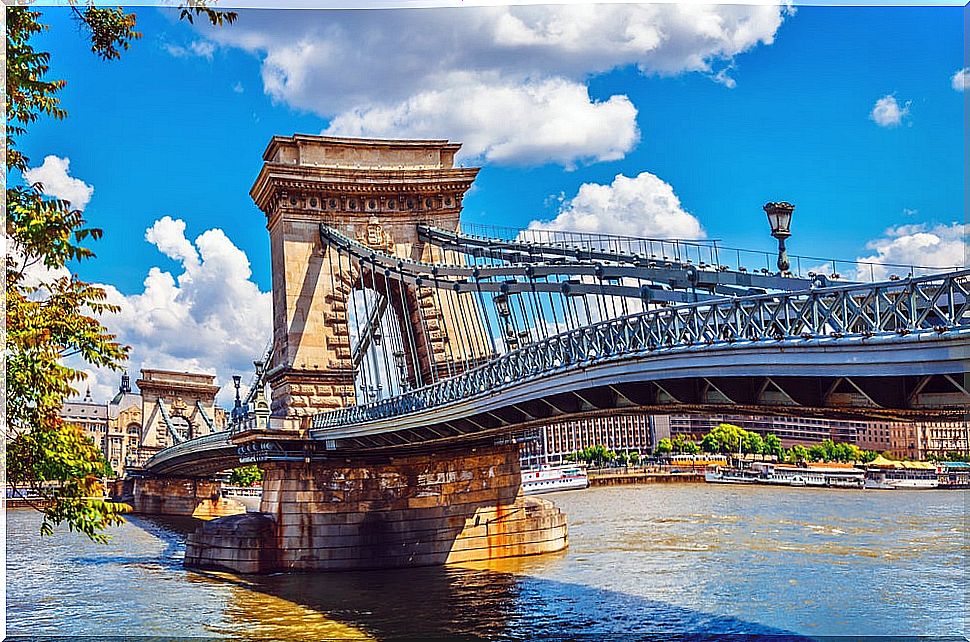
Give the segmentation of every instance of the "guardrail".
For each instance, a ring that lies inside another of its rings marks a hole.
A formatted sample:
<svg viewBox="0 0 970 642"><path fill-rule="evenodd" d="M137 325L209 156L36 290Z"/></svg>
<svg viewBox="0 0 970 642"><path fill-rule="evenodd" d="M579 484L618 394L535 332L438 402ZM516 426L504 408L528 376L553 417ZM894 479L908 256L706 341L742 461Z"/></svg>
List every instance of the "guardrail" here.
<svg viewBox="0 0 970 642"><path fill-rule="evenodd" d="M526 345L464 373L377 403L343 408L316 415L312 420L314 429L338 427L397 416L450 403L567 368L593 364L600 361L638 353L646 354L693 345L717 346L731 343L827 338L860 338L921 332L944 333L955 328L970 328L970 269L945 274L877 283L823 288L775 294L721 299L642 312L593 324Z"/></svg>
<svg viewBox="0 0 970 642"><path fill-rule="evenodd" d="M229 443L230 431L221 431L215 433L185 441L161 451L145 462L142 469L147 470L176 458L211 449L215 445L224 445Z"/></svg>

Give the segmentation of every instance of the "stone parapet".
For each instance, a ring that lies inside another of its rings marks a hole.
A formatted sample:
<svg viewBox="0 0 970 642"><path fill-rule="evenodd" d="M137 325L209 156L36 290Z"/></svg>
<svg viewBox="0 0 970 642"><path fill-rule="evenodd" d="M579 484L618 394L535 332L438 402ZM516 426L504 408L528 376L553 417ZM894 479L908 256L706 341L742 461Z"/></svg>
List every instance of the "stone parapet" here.
<svg viewBox="0 0 970 642"><path fill-rule="evenodd" d="M566 517L547 500L522 496L516 444L478 448L473 452L405 456L382 462L352 461L272 462L266 465L261 515L214 521L201 527L187 542L186 564L246 573L264 572L387 568L478 561L554 552L567 547ZM253 539L255 531L261 534L258 545Z"/></svg>

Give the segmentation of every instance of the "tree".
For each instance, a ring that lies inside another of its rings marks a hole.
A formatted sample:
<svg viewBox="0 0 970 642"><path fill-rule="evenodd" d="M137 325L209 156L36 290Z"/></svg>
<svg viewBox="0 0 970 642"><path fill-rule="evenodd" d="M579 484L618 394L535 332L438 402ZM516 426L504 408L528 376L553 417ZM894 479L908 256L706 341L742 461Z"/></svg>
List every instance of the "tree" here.
<svg viewBox="0 0 970 642"><path fill-rule="evenodd" d="M701 449L697 443L693 441L688 440L684 442L682 448L682 452L686 454L695 455L700 453Z"/></svg>
<svg viewBox="0 0 970 642"><path fill-rule="evenodd" d="M799 463L807 461L809 458L809 452L804 446L797 444L790 449L790 454L792 463Z"/></svg>
<svg viewBox="0 0 970 642"><path fill-rule="evenodd" d="M708 432L702 439L700 446L703 451L707 453L720 453L722 449L720 441L713 432Z"/></svg>
<svg viewBox="0 0 970 642"><path fill-rule="evenodd" d="M764 453L780 459L784 456L784 450L782 446L781 441L777 436L771 433L767 433L764 438Z"/></svg>
<svg viewBox="0 0 970 642"><path fill-rule="evenodd" d="M809 460L813 462L820 462L826 460L826 448L821 444L814 444L807 451Z"/></svg>
<svg viewBox="0 0 970 642"><path fill-rule="evenodd" d="M118 369L127 356L127 348L119 344L96 317L118 309L106 301L105 291L67 273L71 263L95 257L85 243L100 238L102 230L86 226L82 213L63 200L49 197L41 183L7 185L6 192L6 397L7 483L41 499L34 506L44 514L40 534L51 534L55 526L63 523L97 541L106 541L103 529L120 521L126 506L101 499L104 493L102 478L111 472L100 450L77 426L64 422L58 415L65 399L78 393L73 385L85 378L83 372L65 365L65 359L76 356L92 366ZM67 116L58 96L66 82L47 78L51 60L50 52L36 51L31 40L48 29L39 12L22 7L6 7L7 66L6 87L6 171L11 180L28 168L29 161L17 144L32 123L44 116L60 120ZM135 31L136 17L119 9L72 3L71 8L91 44L92 52L105 60L117 59L141 34ZM183 20L205 15L214 25L235 21L235 13L214 11L201 3L180 9Z"/></svg>
<svg viewBox="0 0 970 642"><path fill-rule="evenodd" d="M638 451L631 451L628 456L630 464L633 466L637 466L639 463L641 458Z"/></svg>
<svg viewBox="0 0 970 642"><path fill-rule="evenodd" d="M744 431L743 436L743 450L748 453L755 454L762 454L764 451L764 442L762 438L759 434L754 432Z"/></svg>
<svg viewBox="0 0 970 642"><path fill-rule="evenodd" d="M673 450L673 446L672 442L670 438L662 438L658 443L656 449L656 453L662 455L666 455L670 454Z"/></svg>
<svg viewBox="0 0 970 642"><path fill-rule="evenodd" d="M230 475L229 482L234 485L243 486L252 486L263 480L263 472L257 465L250 465L233 469Z"/></svg>

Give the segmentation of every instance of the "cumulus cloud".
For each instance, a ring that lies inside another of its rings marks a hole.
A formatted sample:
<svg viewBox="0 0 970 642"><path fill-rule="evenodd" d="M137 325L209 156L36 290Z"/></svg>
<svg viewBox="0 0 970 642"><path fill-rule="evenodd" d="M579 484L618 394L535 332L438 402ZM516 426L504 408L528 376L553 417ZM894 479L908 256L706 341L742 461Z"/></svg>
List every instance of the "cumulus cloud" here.
<svg viewBox="0 0 970 642"><path fill-rule="evenodd" d="M619 158L636 144L636 109L625 95L590 98L587 83L592 76L632 65L644 74L671 75L697 71L731 87L735 82L727 74L736 56L761 44L771 45L787 11L780 6L696 6L619 4L485 7L437 9L305 12L263 11L252 21L243 13L232 29L204 29L207 37L223 45L241 48L261 58L264 90L271 98L331 119L329 133L368 135L423 135L467 141L466 155L499 163L586 162ZM520 133L542 130L535 140Z"/></svg>
<svg viewBox="0 0 970 642"><path fill-rule="evenodd" d="M162 44L165 51L174 57L178 58L201 57L211 61L215 50L215 46L212 42L204 40L195 40L186 46L182 46L169 43Z"/></svg>
<svg viewBox="0 0 970 642"><path fill-rule="evenodd" d="M616 176L611 184L584 183L574 197L564 201L557 216L552 221L531 221L529 229L562 230L654 238L698 239L705 237L705 233L698 219L683 209L680 202L671 185L649 172L643 172L632 178L620 174Z"/></svg>
<svg viewBox="0 0 970 642"><path fill-rule="evenodd" d="M887 229L883 236L870 242L865 246L873 253L856 259L861 262L876 264L871 274L878 280L885 279L891 274L902 276L909 272L909 266L939 267L939 268L965 266L968 258L966 236L970 228L967 224L953 223L932 225L923 224L903 225ZM866 280L870 277L870 268L861 266L858 278Z"/></svg>
<svg viewBox="0 0 970 642"><path fill-rule="evenodd" d="M970 67L965 67L955 72L951 78L951 85L954 90L962 92L970 85Z"/></svg>
<svg viewBox="0 0 970 642"><path fill-rule="evenodd" d="M901 105L897 100L894 95L887 95L877 100L870 114L870 118L878 125L882 127L895 127L899 125L905 117L909 115L911 101L907 101Z"/></svg>
<svg viewBox="0 0 970 642"><path fill-rule="evenodd" d="M69 201L72 208L82 210L87 206L94 192L94 188L83 181L70 175L70 159L66 157L62 158L54 155L47 155L40 167L30 168L23 172L24 180L29 184L42 183L44 193L55 198Z"/></svg>
<svg viewBox="0 0 970 642"><path fill-rule="evenodd" d="M219 229L210 229L189 241L184 221L165 216L154 223L146 232L145 239L163 254L179 263L180 269L177 275L153 266L146 275L141 292L125 296L112 285L104 285L109 301L120 306L121 312L104 316L103 322L123 343L132 346L129 365L135 375L140 366L215 374L218 384L225 386L234 374L252 372L252 359L258 358L271 336L271 293L261 291L253 281L249 258ZM116 389L117 374L91 371L92 394ZM220 397L227 404L232 394L226 386Z"/></svg>
<svg viewBox="0 0 970 642"><path fill-rule="evenodd" d="M527 84L501 82L490 84L465 75L464 81L454 81L446 92L434 90L419 93L398 104L345 112L334 118L325 133L342 136L365 136L429 138L439 137L443 130L462 141L465 154L495 163L516 164L537 164L551 160L571 168L576 162L618 160L630 151L640 138L635 119L637 111L626 96L615 95L603 102L591 100L586 85L558 78ZM448 102L460 107L452 110L441 109Z"/></svg>

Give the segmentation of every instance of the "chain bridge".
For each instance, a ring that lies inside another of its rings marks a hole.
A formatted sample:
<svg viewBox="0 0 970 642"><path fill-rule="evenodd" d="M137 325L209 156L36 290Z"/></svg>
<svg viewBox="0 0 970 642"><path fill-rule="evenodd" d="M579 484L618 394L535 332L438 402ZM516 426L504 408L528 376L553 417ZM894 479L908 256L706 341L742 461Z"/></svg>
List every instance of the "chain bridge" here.
<svg viewBox="0 0 970 642"><path fill-rule="evenodd" d="M453 166L459 145L445 141L394 141L295 136L273 138L251 194L267 218L272 258L274 337L244 403L233 414L231 430L188 440L157 454L143 469L147 478L206 476L245 463L258 463L266 474L260 515L214 520L190 540L186 563L239 570L381 567L491 558L556 550L566 545L566 520L552 505L521 496L516 440L523 432L553 418L639 409L897 418L963 416L970 403L964 379L970 342L970 270L874 265L786 255L783 241L776 271L769 253L741 251L714 240L649 239L537 229L511 230L460 224L461 204L479 169ZM792 215L788 203L768 203L766 212Z"/></svg>

